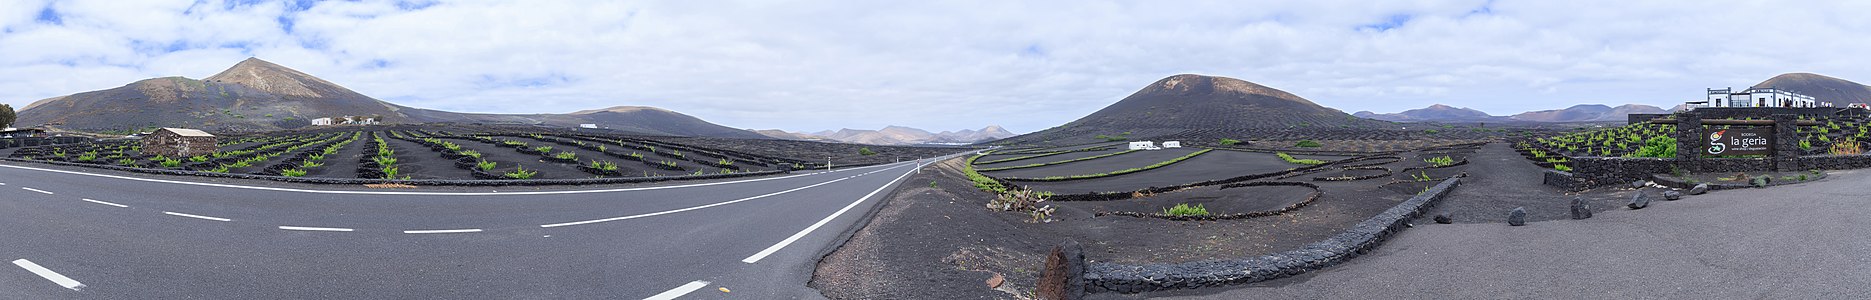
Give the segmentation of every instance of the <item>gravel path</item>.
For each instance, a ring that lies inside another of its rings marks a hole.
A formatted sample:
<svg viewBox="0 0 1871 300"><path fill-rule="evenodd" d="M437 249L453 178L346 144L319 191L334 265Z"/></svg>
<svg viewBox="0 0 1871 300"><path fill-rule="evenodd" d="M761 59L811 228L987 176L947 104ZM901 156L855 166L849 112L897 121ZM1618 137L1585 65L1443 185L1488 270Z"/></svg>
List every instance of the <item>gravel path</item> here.
<svg viewBox="0 0 1871 300"><path fill-rule="evenodd" d="M1427 223L1428 218L1438 213L1451 213L1455 223L1504 223L1509 211L1517 207L1525 207L1528 212L1528 220L1535 221L1569 219L1570 200L1575 196L1585 197L1589 200L1594 211L1604 211L1616 208L1625 203L1634 191L1620 190L1616 188L1603 188L1574 195L1542 183L1544 169L1519 156L1507 143L1490 143L1467 157L1469 163L1467 169L1471 176L1442 203L1431 209L1419 223ZM1406 163L1421 164L1420 159L1413 160L1405 159ZM1431 171L1432 176L1442 176ZM1396 176L1407 176L1401 172Z"/></svg>

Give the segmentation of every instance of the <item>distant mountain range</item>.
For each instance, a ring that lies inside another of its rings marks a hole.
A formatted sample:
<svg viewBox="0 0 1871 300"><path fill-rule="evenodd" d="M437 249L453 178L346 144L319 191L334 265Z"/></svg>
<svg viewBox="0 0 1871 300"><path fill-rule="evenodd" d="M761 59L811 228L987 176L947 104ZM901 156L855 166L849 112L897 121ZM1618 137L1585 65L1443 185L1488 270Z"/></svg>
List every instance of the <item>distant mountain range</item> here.
<svg viewBox="0 0 1871 300"><path fill-rule="evenodd" d="M256 58L249 58L220 73L201 80L179 77L156 78L138 81L122 87L55 97L34 102L18 112L18 125L54 125L60 128L85 131L136 130L158 127L180 127L204 129L216 132L256 132L310 126L310 119L347 116L377 116L384 123L416 123L439 122L521 124L573 127L585 124L643 134L767 139L764 135L711 123L688 115L653 107L623 106L561 114L488 114L460 113L407 107L378 100L308 74Z"/></svg>
<svg viewBox="0 0 1871 300"><path fill-rule="evenodd" d="M942 143L949 144L970 144L1001 139L1016 135L997 125L992 125L979 130L944 131L939 133L932 133L921 129L899 126L888 126L879 130L842 129L837 131L824 131L812 133L790 132L779 130L754 130L754 132L770 137L782 139L832 141L848 143L883 145L906 145Z"/></svg>
<svg viewBox="0 0 1871 300"><path fill-rule="evenodd" d="M1378 114L1367 111L1357 112L1354 116L1371 119L1398 122L1551 122L1618 122L1625 121L1628 114L1664 114L1670 111L1654 106L1635 104L1628 104L1615 107L1598 104L1577 105L1564 109L1531 111L1508 116L1494 116L1477 110L1466 108L1458 108L1440 104L1436 104L1426 108L1409 110L1397 113Z"/></svg>

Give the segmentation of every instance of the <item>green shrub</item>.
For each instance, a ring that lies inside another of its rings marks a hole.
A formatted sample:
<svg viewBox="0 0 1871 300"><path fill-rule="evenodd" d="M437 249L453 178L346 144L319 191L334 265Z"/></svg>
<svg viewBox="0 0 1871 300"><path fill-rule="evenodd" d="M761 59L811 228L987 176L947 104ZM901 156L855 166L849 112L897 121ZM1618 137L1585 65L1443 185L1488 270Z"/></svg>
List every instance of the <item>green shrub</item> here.
<svg viewBox="0 0 1871 300"><path fill-rule="evenodd" d="M561 152L554 155L553 157L558 159L565 160L572 160L576 158L576 154L571 152Z"/></svg>
<svg viewBox="0 0 1871 300"><path fill-rule="evenodd" d="M380 156L373 159L378 165L383 166L390 166L395 164L398 160L393 157L384 157Z"/></svg>
<svg viewBox="0 0 1871 300"><path fill-rule="evenodd" d="M1647 140L1644 145L1631 154L1626 155L1626 157L1644 157L1667 158L1675 158L1677 150L1677 139L1666 136L1656 136Z"/></svg>
<svg viewBox="0 0 1871 300"><path fill-rule="evenodd" d="M482 161L477 162L477 166L480 170L485 171L491 171L498 166L496 162L482 160Z"/></svg>
<svg viewBox="0 0 1871 300"><path fill-rule="evenodd" d="M1240 143L1242 141L1233 139L1224 138L1219 141L1220 146L1221 145L1226 146L1230 146L1235 145Z"/></svg>
<svg viewBox="0 0 1871 300"><path fill-rule="evenodd" d="M534 176L538 172L525 170L523 166L518 168L513 172L506 173L505 176L512 179L529 179Z"/></svg>
<svg viewBox="0 0 1871 300"><path fill-rule="evenodd" d="M1324 164L1325 162L1321 160L1311 159L1297 159L1288 154L1284 153L1276 153L1278 157L1285 161L1289 163L1305 165L1315 165Z"/></svg>
<svg viewBox="0 0 1871 300"><path fill-rule="evenodd" d="M1294 147L1301 147L1314 148L1321 147L1323 145L1316 141L1312 140L1301 140L1296 143Z"/></svg>
<svg viewBox="0 0 1871 300"><path fill-rule="evenodd" d="M384 179L396 179L400 171L398 167L385 165L381 170L384 174Z"/></svg>
<svg viewBox="0 0 1871 300"><path fill-rule="evenodd" d="M1192 206L1186 204L1180 204L1163 210L1161 214L1172 216L1206 216L1211 214L1200 204Z"/></svg>
<svg viewBox="0 0 1871 300"><path fill-rule="evenodd" d="M859 154L864 156L868 156L874 155L878 154L867 147L864 147L859 149Z"/></svg>
<svg viewBox="0 0 1871 300"><path fill-rule="evenodd" d="M170 158L168 159L164 159L160 161L160 165L166 168L174 168L179 166L181 162L180 160Z"/></svg>
<svg viewBox="0 0 1871 300"><path fill-rule="evenodd" d="M458 153L461 155L471 157L478 159L482 158L483 154L473 150L468 150L466 151L462 151Z"/></svg>
<svg viewBox="0 0 1871 300"><path fill-rule="evenodd" d="M1435 157L1424 159L1423 161L1430 164L1435 167L1444 167L1454 165L1455 161L1449 156L1444 156L1440 157Z"/></svg>
<svg viewBox="0 0 1871 300"><path fill-rule="evenodd" d="M1561 164L1555 164L1554 167L1555 170L1567 172L1571 172L1573 169L1565 165Z"/></svg>
<svg viewBox="0 0 1871 300"><path fill-rule="evenodd" d="M554 148L551 146L539 146L541 147L536 147L532 149L536 151L543 153L549 153Z"/></svg>
<svg viewBox="0 0 1871 300"><path fill-rule="evenodd" d="M299 165L303 168L310 168L319 167L323 165L323 164L317 161L313 160L312 160L301 161L303 162Z"/></svg>
<svg viewBox="0 0 1871 300"><path fill-rule="evenodd" d="M301 177L307 175L307 171L300 169L288 169L284 170L281 170L281 176L290 177Z"/></svg>

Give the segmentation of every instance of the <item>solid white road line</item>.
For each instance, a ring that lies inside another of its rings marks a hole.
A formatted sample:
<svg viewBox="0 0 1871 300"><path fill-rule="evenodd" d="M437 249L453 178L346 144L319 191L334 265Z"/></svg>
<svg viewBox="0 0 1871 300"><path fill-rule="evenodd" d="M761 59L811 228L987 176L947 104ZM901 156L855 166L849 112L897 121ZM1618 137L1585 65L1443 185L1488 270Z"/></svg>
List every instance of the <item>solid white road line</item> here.
<svg viewBox="0 0 1871 300"><path fill-rule="evenodd" d="M563 194L605 193L684 188L731 184L783 179L829 173L888 166L893 164L869 166L787 176L762 178L734 181L713 182L681 185L593 190L514 192L499 193L493 192L401 192L379 191L339 191L250 186L143 178L101 174L0 164L1 167L117 179L150 182L240 189L327 194L391 195L429 195L452 196L509 196Z"/></svg>
<svg viewBox="0 0 1871 300"><path fill-rule="evenodd" d="M402 232L409 234L428 234L451 233L464 233L481 232L481 229L449 229L447 230L407 230Z"/></svg>
<svg viewBox="0 0 1871 300"><path fill-rule="evenodd" d="M226 222L231 221L231 219L205 216L165 211L164 213L170 215L200 219L218 221Z"/></svg>
<svg viewBox="0 0 1871 300"><path fill-rule="evenodd" d="M343 232L350 232L354 229L346 228L339 228L317 227L310 227L288 226L278 226L279 229L285 230L308 231L320 231Z"/></svg>
<svg viewBox="0 0 1871 300"><path fill-rule="evenodd" d="M32 188L24 187L22 187L22 189L35 192L51 195L55 193L47 191Z"/></svg>
<svg viewBox="0 0 1871 300"><path fill-rule="evenodd" d="M705 287L711 283L704 281L694 281L644 299L647 300L672 300Z"/></svg>
<svg viewBox="0 0 1871 300"><path fill-rule="evenodd" d="M830 215L809 226L795 234L743 260L744 263L754 263L778 251L817 229L850 210L859 204L876 195L885 189L895 184L910 175L916 173L914 168L904 174L851 203Z"/></svg>
<svg viewBox="0 0 1871 300"><path fill-rule="evenodd" d="M129 206L120 204L103 201L96 200L90 199L81 199L81 200L93 203L101 204L106 205L113 206L121 208L126 208Z"/></svg>
<svg viewBox="0 0 1871 300"><path fill-rule="evenodd" d="M540 225L542 227L546 228L597 223L623 220L668 214L701 209L758 199L792 192L833 183L850 179L851 178L842 178L811 185L767 194L734 200L680 209L635 215L602 219ZM890 170L901 166L899 166L890 168Z"/></svg>
<svg viewBox="0 0 1871 300"><path fill-rule="evenodd" d="M74 290L80 290L86 286L77 281L25 259L13 260L14 264L31 272L55 283L63 287Z"/></svg>

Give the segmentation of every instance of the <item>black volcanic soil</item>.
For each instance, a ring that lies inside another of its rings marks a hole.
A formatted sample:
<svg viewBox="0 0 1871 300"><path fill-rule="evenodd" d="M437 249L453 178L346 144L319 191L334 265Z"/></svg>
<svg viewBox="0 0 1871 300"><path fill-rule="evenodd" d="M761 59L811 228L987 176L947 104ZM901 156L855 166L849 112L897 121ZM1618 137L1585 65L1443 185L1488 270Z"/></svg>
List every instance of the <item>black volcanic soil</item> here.
<svg viewBox="0 0 1871 300"><path fill-rule="evenodd" d="M1051 176L1067 176L1096 174L1143 167L1181 157L1200 150L1193 148L1177 148L1171 149L1141 151L1134 153L1092 160L1038 167L987 172L982 172L983 175L1006 178L1037 178Z"/></svg>
<svg viewBox="0 0 1871 300"><path fill-rule="evenodd" d="M1304 174L1274 181L1305 181L1320 185L1323 195L1310 205L1284 215L1228 221L1180 221L1122 216L1095 216L1100 211L1140 210L1151 213L1179 203L1202 204L1216 214L1274 209L1303 200L1312 190L1299 187L1256 187L1221 190L1217 187L1203 187L1139 199L1102 202L1047 202L1058 210L1051 223L1027 223L1025 213L990 211L984 207L995 195L975 189L960 171L961 158L935 165L913 179L882 205L880 213L845 245L822 260L811 285L834 299L953 299L1012 298L1030 291L1046 250L1067 238L1085 244L1087 260L1129 263L1167 263L1238 258L1295 249L1335 234L1412 196L1383 190L1386 178L1341 182L1309 181L1324 173ZM1010 280L1008 287L992 291L982 282L998 272ZM1135 178L1150 177L1147 172L1118 176ZM1381 166L1402 169L1403 160ZM935 181L940 189L926 188L924 181ZM1267 154L1262 160L1285 164Z"/></svg>
<svg viewBox="0 0 1871 300"><path fill-rule="evenodd" d="M1285 162L1273 154L1220 150L1216 150L1181 162L1163 167L1122 176L1055 182L1025 182L1017 183L1042 191L1049 191L1061 194L1077 194L1095 192L1128 192L1147 188L1170 186L1256 174L1275 172L1303 166ZM1100 161L1129 159L1132 154L1128 154L1095 160L1075 163L1091 163Z"/></svg>
<svg viewBox="0 0 1871 300"><path fill-rule="evenodd" d="M987 164L981 164L981 162L1014 157L1033 155L1038 154L1008 155L992 155L983 157L977 161L976 168L980 169L1019 166L1044 163L1052 163L1076 159L1109 154L1118 152L1129 151L1125 149L1108 149L1110 150L1073 152L1034 158ZM1137 154L1137 152L1133 152L1116 156L1101 158L1102 159L1116 159L1133 154Z"/></svg>
<svg viewBox="0 0 1871 300"><path fill-rule="evenodd" d="M1509 212L1516 207L1525 207L1528 213L1528 221L1563 220L1570 218L1570 201L1575 197L1584 197L1595 212L1622 208L1636 191L1622 185L1600 188L1578 193L1569 193L1542 183L1544 169L1530 162L1518 154L1507 143L1493 143L1484 146L1468 157L1469 163L1465 169L1473 173L1442 203L1430 209L1422 218L1429 218L1439 213L1450 213L1454 221L1460 223L1504 223ZM1429 220L1419 220L1417 224L1426 224Z"/></svg>

